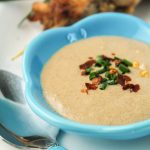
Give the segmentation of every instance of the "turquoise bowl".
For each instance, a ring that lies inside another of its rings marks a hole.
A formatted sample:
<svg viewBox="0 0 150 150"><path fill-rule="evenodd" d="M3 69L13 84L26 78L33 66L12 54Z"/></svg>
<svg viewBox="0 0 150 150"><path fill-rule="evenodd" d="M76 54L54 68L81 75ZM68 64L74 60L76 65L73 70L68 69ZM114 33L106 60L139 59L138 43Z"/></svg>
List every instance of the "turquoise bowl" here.
<svg viewBox="0 0 150 150"><path fill-rule="evenodd" d="M133 16L119 13L100 13L102 14L97 14L86 18L78 22L71 26L53 29L48 30L43 32L34 39L31 42L27 47L25 51L23 63L23 70L26 86L26 95L28 103L33 111L39 116L47 122L63 130L68 132L72 132L89 136L96 136L101 138L114 139L132 139L142 137L150 134L150 120L147 120L140 122L132 124L119 126L107 126L97 125L83 124L73 121L67 119L61 116L54 111L47 103L43 95L41 86L40 77L41 72L44 65L48 60L50 58L61 48L66 45L79 40L95 36L111 36L109 35L126 37L142 41L150 44L150 26L146 23L140 19Z"/></svg>

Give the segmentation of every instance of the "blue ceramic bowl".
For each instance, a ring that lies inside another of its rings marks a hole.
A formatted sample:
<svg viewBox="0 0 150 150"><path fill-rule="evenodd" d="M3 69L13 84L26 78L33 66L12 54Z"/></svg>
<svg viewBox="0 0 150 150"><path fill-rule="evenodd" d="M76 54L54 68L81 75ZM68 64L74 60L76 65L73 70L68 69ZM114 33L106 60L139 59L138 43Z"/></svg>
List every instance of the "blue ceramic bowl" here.
<svg viewBox="0 0 150 150"><path fill-rule="evenodd" d="M115 139L132 139L144 136L150 134L150 120L145 121L127 125L119 126L105 126L97 125L83 124L69 120L59 115L55 112L53 110L47 103L43 95L40 80L40 75L43 67L50 57L56 53L59 49L66 45L78 40L94 36L107 36L111 35L120 36L126 37L150 43L150 26L143 21L133 16L119 13L100 13L102 14L97 14L86 18L69 27L66 27L48 30L43 32L34 39L27 47L24 56L23 69L26 85L26 96L29 104L32 110L39 116L49 123L63 130L76 133L83 134L90 136L97 136L102 138Z"/></svg>

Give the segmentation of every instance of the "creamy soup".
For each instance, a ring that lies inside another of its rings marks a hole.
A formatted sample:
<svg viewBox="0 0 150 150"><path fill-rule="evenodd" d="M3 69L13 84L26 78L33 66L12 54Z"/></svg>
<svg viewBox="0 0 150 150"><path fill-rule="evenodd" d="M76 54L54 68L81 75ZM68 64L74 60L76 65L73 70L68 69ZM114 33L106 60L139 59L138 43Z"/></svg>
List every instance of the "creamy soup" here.
<svg viewBox="0 0 150 150"><path fill-rule="evenodd" d="M136 122L145 120L150 118L150 79L149 75L150 67L150 46L141 42L121 37L106 36L108 37L95 37L82 40L66 46L61 49L53 56L50 59L44 67L41 76L41 82L43 90L43 93L47 101L52 108L61 115L67 118L81 123L101 125L122 125ZM78 67L89 59L95 59L100 55L104 55L111 58L115 57L124 58L132 62L133 67L129 66L131 72L126 74L133 80L131 81L134 85L138 85L138 91L132 91L132 89L123 90L123 88L120 84L110 85L105 89L100 89L99 85L97 89L85 91L85 83L92 83L89 79L89 75L81 75L82 69Z"/></svg>

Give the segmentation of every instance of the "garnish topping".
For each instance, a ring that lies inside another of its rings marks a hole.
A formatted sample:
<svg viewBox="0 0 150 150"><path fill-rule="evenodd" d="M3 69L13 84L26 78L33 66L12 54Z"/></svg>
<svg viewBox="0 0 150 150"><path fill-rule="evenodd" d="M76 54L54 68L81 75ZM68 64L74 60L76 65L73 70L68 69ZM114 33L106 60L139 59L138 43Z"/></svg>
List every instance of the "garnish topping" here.
<svg viewBox="0 0 150 150"><path fill-rule="evenodd" d="M85 83L86 88L89 90L96 90L98 86L97 86L94 84L89 83Z"/></svg>
<svg viewBox="0 0 150 150"><path fill-rule="evenodd" d="M102 81L104 79L100 76L92 79L92 84L99 85Z"/></svg>
<svg viewBox="0 0 150 150"><path fill-rule="evenodd" d="M88 94L88 90L89 89L85 88L80 90L82 91L80 92Z"/></svg>
<svg viewBox="0 0 150 150"><path fill-rule="evenodd" d="M140 67L140 63L136 61L134 61L133 64L133 68L139 68Z"/></svg>
<svg viewBox="0 0 150 150"><path fill-rule="evenodd" d="M92 59L85 62L85 63L80 65L79 68L82 69L86 69L90 67L94 64L96 63L96 61Z"/></svg>
<svg viewBox="0 0 150 150"><path fill-rule="evenodd" d="M143 70L140 72L140 76L143 77L148 77L149 76L149 72L147 70Z"/></svg>
<svg viewBox="0 0 150 150"><path fill-rule="evenodd" d="M134 84L136 85L132 84L127 84L122 87L124 91L125 90L130 89L130 92L137 92L140 88L139 84Z"/></svg>
<svg viewBox="0 0 150 150"><path fill-rule="evenodd" d="M121 70L122 74L129 73L130 71L130 69L128 67L121 63L120 65L119 63L119 67L118 65L120 72Z"/></svg>
<svg viewBox="0 0 150 150"><path fill-rule="evenodd" d="M101 55L97 56L96 60L91 57L89 57L87 61L79 66L80 69L82 70L81 75L84 75L89 76L89 81L91 81L91 83L85 83L85 89L82 89L81 92L89 94L88 93L89 90L95 90L99 88L101 90L105 90L108 86L117 85L117 84L121 85L122 89L124 90L128 90L131 92L138 92L140 89L140 85L131 83L132 80L130 76L126 75L130 73L131 73L131 67L135 68L139 68L140 64L139 62L135 61L133 63L127 59L122 59L118 57L117 57L115 53L112 53L113 58L109 57L105 55ZM149 74L150 73L146 70L142 70L141 72L140 70L140 76L143 77L147 77Z"/></svg>

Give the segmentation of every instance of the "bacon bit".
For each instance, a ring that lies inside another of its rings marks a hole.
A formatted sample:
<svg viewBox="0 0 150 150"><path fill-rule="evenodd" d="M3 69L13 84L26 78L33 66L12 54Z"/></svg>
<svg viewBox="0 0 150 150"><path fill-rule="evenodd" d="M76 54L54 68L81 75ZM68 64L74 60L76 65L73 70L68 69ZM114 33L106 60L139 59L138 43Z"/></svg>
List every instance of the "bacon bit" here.
<svg viewBox="0 0 150 150"><path fill-rule="evenodd" d="M132 81L131 80L131 78L129 76L125 75L120 75L119 73L117 81L121 86L125 86L126 82Z"/></svg>
<svg viewBox="0 0 150 150"><path fill-rule="evenodd" d="M126 82L132 81L131 80L131 78L129 76L125 75L123 76Z"/></svg>
<svg viewBox="0 0 150 150"><path fill-rule="evenodd" d="M81 73L82 76L86 76L87 74L85 70L84 69Z"/></svg>
<svg viewBox="0 0 150 150"><path fill-rule="evenodd" d="M83 64L82 64L78 67L81 69L86 69L90 67L94 64L96 63L96 61L92 59L93 60L89 60Z"/></svg>
<svg viewBox="0 0 150 150"><path fill-rule="evenodd" d="M139 84L135 84L133 88L132 87L133 92L138 92L136 91L140 90L140 85Z"/></svg>
<svg viewBox="0 0 150 150"><path fill-rule="evenodd" d="M93 59L93 57L88 57L88 59Z"/></svg>
<svg viewBox="0 0 150 150"><path fill-rule="evenodd" d="M106 55L101 55L101 57L105 60L114 61L114 59L110 57L104 56Z"/></svg>
<svg viewBox="0 0 150 150"><path fill-rule="evenodd" d="M117 54L113 53L111 54L114 56Z"/></svg>
<svg viewBox="0 0 150 150"><path fill-rule="evenodd" d="M82 94L83 93L87 93L88 95L88 89L84 88L86 89L81 89Z"/></svg>
<svg viewBox="0 0 150 150"><path fill-rule="evenodd" d="M97 88L97 86L95 84L85 83L85 87L86 86L88 90L96 90Z"/></svg>
<svg viewBox="0 0 150 150"><path fill-rule="evenodd" d="M124 90L130 89L130 92L137 92L140 88L139 84L134 84L136 85L132 84L125 84L130 81L131 81L131 78L129 76L125 75L118 75L118 82L122 87L123 91Z"/></svg>
<svg viewBox="0 0 150 150"><path fill-rule="evenodd" d="M124 75L120 75L119 73L117 81L121 86L124 86L125 84L125 80L123 76Z"/></svg>
<svg viewBox="0 0 150 150"><path fill-rule="evenodd" d="M116 58L114 62L116 67L117 66L121 63L121 61L117 59Z"/></svg>
<svg viewBox="0 0 150 150"><path fill-rule="evenodd" d="M100 76L99 77L92 79L92 84L99 85L101 82L103 78Z"/></svg>
<svg viewBox="0 0 150 150"><path fill-rule="evenodd" d="M125 90L129 89L133 87L133 84L125 84L127 85L123 85L122 88L124 90Z"/></svg>
<svg viewBox="0 0 150 150"><path fill-rule="evenodd" d="M130 92L137 92L140 88L139 84L134 84L136 85L132 84L127 84L123 86L122 89L125 90L130 89Z"/></svg>

